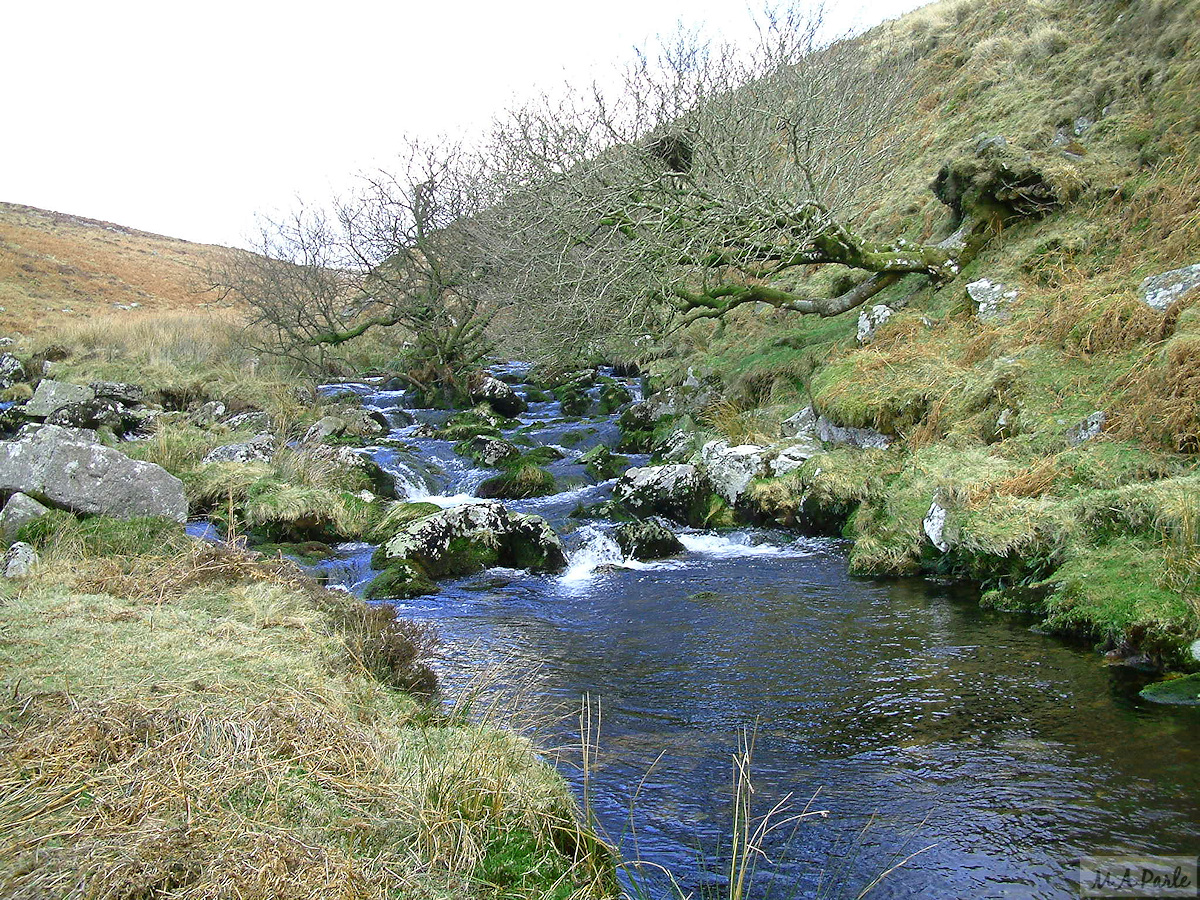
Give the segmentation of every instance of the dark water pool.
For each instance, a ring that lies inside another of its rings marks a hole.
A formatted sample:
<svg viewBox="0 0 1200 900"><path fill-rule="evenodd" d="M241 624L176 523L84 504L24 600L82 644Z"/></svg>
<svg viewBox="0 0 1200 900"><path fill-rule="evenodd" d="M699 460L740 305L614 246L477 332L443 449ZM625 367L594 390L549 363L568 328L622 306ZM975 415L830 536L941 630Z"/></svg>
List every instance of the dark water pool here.
<svg viewBox="0 0 1200 900"><path fill-rule="evenodd" d="M754 808L762 813L791 791L795 805L828 813L773 833L757 887L773 896L855 896L881 873L914 851L918 855L882 879L870 897L1071 897L1079 855L1126 852L1196 855L1200 850L1200 711L1150 705L1136 698L1139 681L1093 654L1035 633L1024 621L979 609L973 596L917 580L882 583L849 577L842 547L835 542L803 541L781 549L740 547L720 538L702 537L686 561L562 580L492 572L400 606L410 616L436 622L445 640L442 676L452 689L492 666L500 684L522 684L524 704L544 717L536 733L580 791L578 715L583 694L599 704L602 724L588 802L600 825L628 856L669 868L687 891L721 886L722 846L731 824L731 759L744 728L755 732ZM662 877L649 875L653 893L666 893Z"/></svg>

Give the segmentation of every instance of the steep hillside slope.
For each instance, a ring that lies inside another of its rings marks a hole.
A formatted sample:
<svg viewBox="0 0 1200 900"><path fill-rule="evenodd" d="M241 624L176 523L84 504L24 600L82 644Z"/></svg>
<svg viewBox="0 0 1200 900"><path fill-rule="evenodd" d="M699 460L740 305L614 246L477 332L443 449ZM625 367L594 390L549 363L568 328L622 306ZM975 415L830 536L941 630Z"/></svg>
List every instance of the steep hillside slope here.
<svg viewBox="0 0 1200 900"><path fill-rule="evenodd" d="M865 37L886 67L915 57L915 91L899 122L893 172L883 183L862 185L857 200L861 220L875 239L928 241L943 235L950 213L928 187L942 165L987 140L1055 162L1071 183L1067 205L1006 226L954 281L938 285L911 275L870 301L887 320L865 344L858 341L858 312L826 320L759 308L683 331L653 369L667 383L682 383L690 370L719 389L723 401L697 409L695 426L743 443L778 441L780 422L805 407L839 426L876 429L892 443L888 451L831 448L786 477L760 483L754 513L776 521L841 530L856 541L852 563L858 571L883 574L920 572L970 576L992 589L988 602L1042 613L1052 627L1084 636L1117 653L1144 651L1174 659L1197 636L1200 581L1200 487L1195 476L1200 424L1200 289L1156 310L1138 298L1143 278L1200 261L1200 4L1192 0L1097 2L1090 0L960 0L932 5ZM998 315L981 314L965 286L985 278L1005 286ZM1099 434L1083 442L1074 428L1098 412ZM935 543L927 523L935 504L945 518ZM809 273L816 280L848 277L829 268Z"/></svg>
<svg viewBox="0 0 1200 900"><path fill-rule="evenodd" d="M8 203L0 204L0 333L34 333L79 318L128 309L151 311L192 310L216 299L204 293L203 271L231 251L226 248L187 242L104 222Z"/></svg>

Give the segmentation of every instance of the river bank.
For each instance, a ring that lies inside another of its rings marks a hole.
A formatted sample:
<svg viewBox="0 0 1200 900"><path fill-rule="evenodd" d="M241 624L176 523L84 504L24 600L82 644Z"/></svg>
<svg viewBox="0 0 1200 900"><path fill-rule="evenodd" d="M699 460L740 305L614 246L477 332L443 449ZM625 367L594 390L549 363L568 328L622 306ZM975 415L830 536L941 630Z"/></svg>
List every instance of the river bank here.
<svg viewBox="0 0 1200 900"><path fill-rule="evenodd" d="M523 737L501 726L428 705L402 690L427 681L411 671L429 651L425 629L397 628L393 613L320 588L290 563L219 546L197 545L165 522L110 523L108 548L94 545L81 554L46 549L36 572L0 600L0 666L6 696L0 711L0 817L5 824L0 853L0 893L12 898L74 895L71 884L111 896L205 896L338 898L524 896L608 895L612 867L605 851L579 825L579 812L563 781Z"/></svg>

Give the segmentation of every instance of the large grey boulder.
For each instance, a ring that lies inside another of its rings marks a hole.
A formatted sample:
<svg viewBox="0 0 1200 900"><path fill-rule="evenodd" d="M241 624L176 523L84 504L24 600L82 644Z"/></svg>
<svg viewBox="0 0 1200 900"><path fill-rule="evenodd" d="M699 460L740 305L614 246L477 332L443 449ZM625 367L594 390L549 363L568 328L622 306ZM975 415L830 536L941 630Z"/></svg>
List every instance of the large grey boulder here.
<svg viewBox="0 0 1200 900"><path fill-rule="evenodd" d="M802 409L781 423L779 430L780 436L785 438L794 437L806 441L817 442L817 430L818 416L812 406L808 406Z"/></svg>
<svg viewBox="0 0 1200 900"><path fill-rule="evenodd" d="M520 448L506 440L486 435L478 435L467 440L464 453L480 465L491 468L496 467L502 463L520 457Z"/></svg>
<svg viewBox="0 0 1200 900"><path fill-rule="evenodd" d="M0 561L0 574L7 578L24 578L29 576L39 561L39 556L36 550L29 543L17 542L10 547Z"/></svg>
<svg viewBox="0 0 1200 900"><path fill-rule="evenodd" d="M835 424L822 416L818 418L817 429L817 436L823 442L837 446L848 446L858 449L887 449L891 443L891 438L873 429L841 426Z"/></svg>
<svg viewBox="0 0 1200 900"><path fill-rule="evenodd" d="M966 285L966 293L975 306L977 318L982 322L995 324L1007 322L1011 317L1010 307L1018 297L1018 290L996 282L983 278Z"/></svg>
<svg viewBox="0 0 1200 900"><path fill-rule="evenodd" d="M707 443L701 448L700 459L713 489L731 504L736 504L754 479L768 476L770 471L768 464L768 449L751 444L734 446L723 440L714 440Z"/></svg>
<svg viewBox="0 0 1200 900"><path fill-rule="evenodd" d="M697 436L693 433L677 429L670 434L663 443L660 449L660 454L663 460L668 463L681 463L688 462L695 454L697 450Z"/></svg>
<svg viewBox="0 0 1200 900"><path fill-rule="evenodd" d="M330 415L321 418L307 430L301 442L305 444L323 441L327 438L340 435L345 432L347 423L342 417Z"/></svg>
<svg viewBox="0 0 1200 900"><path fill-rule="evenodd" d="M262 411L249 411L234 415L227 419L225 423L230 429L253 428L262 431L268 430L271 426L269 415Z"/></svg>
<svg viewBox="0 0 1200 900"><path fill-rule="evenodd" d="M96 395L92 387L77 385L43 378L25 408L26 416L41 418L48 417L60 409L73 404L88 403L94 400Z"/></svg>
<svg viewBox="0 0 1200 900"><path fill-rule="evenodd" d="M387 558L415 563L434 578L470 573L486 566L503 566L540 571L559 571L566 566L566 555L560 538L541 516L512 513L500 504L474 503L441 511L408 526L383 545Z"/></svg>
<svg viewBox="0 0 1200 900"><path fill-rule="evenodd" d="M209 427L221 419L226 414L226 405L220 401L208 401L197 406L189 412L189 420L198 427Z"/></svg>
<svg viewBox="0 0 1200 900"><path fill-rule="evenodd" d="M225 462L247 463L254 462L269 462L274 455L276 447L274 436L268 433L264 433L255 436L249 441L217 447L208 453L203 459L202 463Z"/></svg>
<svg viewBox="0 0 1200 900"><path fill-rule="evenodd" d="M111 399L95 398L91 400L65 404L46 417L45 424L84 429L96 429L102 427L120 429L126 421L126 411L122 405Z"/></svg>
<svg viewBox="0 0 1200 900"><path fill-rule="evenodd" d="M351 436L360 437L371 437L386 433L391 429L391 424L387 416L379 410L371 409L355 408L340 414L346 423L345 432Z"/></svg>
<svg viewBox="0 0 1200 900"><path fill-rule="evenodd" d="M785 446L777 450L774 456L768 463L771 474L775 477L780 477L800 469L806 461L822 452L820 445L814 442L804 441Z"/></svg>
<svg viewBox="0 0 1200 900"><path fill-rule="evenodd" d="M146 392L141 386L129 383L105 381L99 381L89 384L96 398L111 400L126 406L136 406L144 404L146 397Z"/></svg>
<svg viewBox="0 0 1200 900"><path fill-rule="evenodd" d="M694 383L669 387L652 395L644 401L646 416L652 423L666 416L690 414L696 414L720 400L720 395L716 387L702 382L698 379L694 379Z"/></svg>
<svg viewBox="0 0 1200 900"><path fill-rule="evenodd" d="M487 403L495 412L507 417L514 417L526 411L528 407L525 401L508 385L498 379L488 375L482 375L473 386L470 392L471 400L477 403Z"/></svg>
<svg viewBox="0 0 1200 900"><path fill-rule="evenodd" d="M159 516L182 522L186 520L187 508L182 482L155 464L132 460L117 450L94 441L94 433L51 425L25 432L16 440L0 444L0 493L24 493L43 503L81 514L99 514L125 518L140 516Z"/></svg>
<svg viewBox="0 0 1200 900"><path fill-rule="evenodd" d="M840 426L820 415L811 406L803 409L780 424L780 436L794 438L793 447L798 448L788 455L795 457L810 450L806 459L820 451L822 442L838 446L848 446L860 449L888 449L892 438L872 429Z"/></svg>
<svg viewBox="0 0 1200 900"><path fill-rule="evenodd" d="M1142 281L1139 290L1140 299L1153 309L1164 311L1176 300L1190 291L1200 286L1200 262L1189 266L1173 270L1154 276L1148 277Z"/></svg>
<svg viewBox="0 0 1200 900"><path fill-rule="evenodd" d="M0 540L7 544L13 541L21 527L45 515L50 511L47 507L23 493L16 493L8 500L0 514Z"/></svg>
<svg viewBox="0 0 1200 900"><path fill-rule="evenodd" d="M707 479L698 467L690 464L671 464L667 465L632 468L626 471L614 487L614 498L637 516L663 515L680 522L691 524L702 520L711 489Z"/></svg>

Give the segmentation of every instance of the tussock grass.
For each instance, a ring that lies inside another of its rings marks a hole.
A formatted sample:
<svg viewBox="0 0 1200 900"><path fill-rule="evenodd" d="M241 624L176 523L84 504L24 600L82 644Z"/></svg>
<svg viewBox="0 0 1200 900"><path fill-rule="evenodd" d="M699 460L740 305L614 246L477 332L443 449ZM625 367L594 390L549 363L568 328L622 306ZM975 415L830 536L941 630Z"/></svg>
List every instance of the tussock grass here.
<svg viewBox="0 0 1200 900"><path fill-rule="evenodd" d="M909 573L917 571L928 542L923 531L923 520L935 498L945 508L957 507L984 485L1009 478L1012 471L1011 464L982 450L955 451L940 445L917 451L906 460L903 468L889 480L885 489L859 506L852 520L852 533L856 542L851 557L851 568L862 572Z"/></svg>
<svg viewBox="0 0 1200 900"><path fill-rule="evenodd" d="M1177 335L1164 345L1145 354L1131 370L1119 380L1117 386L1122 392L1122 401L1118 407L1117 433L1127 437L1148 436L1161 446L1181 453L1200 454L1200 334Z"/></svg>
<svg viewBox="0 0 1200 900"><path fill-rule="evenodd" d="M349 539L372 533L384 511L381 503L359 495L373 487L366 469L346 465L330 447L299 448L281 447L268 463L201 462L205 454L216 446L239 439L235 436L219 436L187 424L160 428L151 439L131 445L131 455L160 465L183 480L191 512L211 516L236 532L263 530L267 537L288 540L334 535Z"/></svg>
<svg viewBox="0 0 1200 900"><path fill-rule="evenodd" d="M757 408L743 409L731 401L723 400L713 405L701 415L701 421L708 429L725 438L732 444L769 444L778 425L770 411Z"/></svg>
<svg viewBox="0 0 1200 900"><path fill-rule="evenodd" d="M397 625L390 607L364 607L358 600L321 590L291 564L224 547L196 546L191 554L144 552L140 557L57 557L6 603L0 648L3 695L0 714L0 892L9 898L122 897L354 898L507 896L541 898L556 884L578 897L607 895L610 882L606 851L582 831L567 788L524 739L490 726L439 716L386 686L429 650L429 634L418 626ZM524 834L528 851L513 885L488 883L488 861L505 835Z"/></svg>

